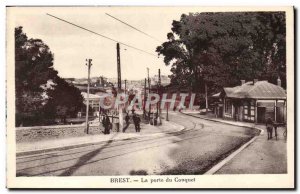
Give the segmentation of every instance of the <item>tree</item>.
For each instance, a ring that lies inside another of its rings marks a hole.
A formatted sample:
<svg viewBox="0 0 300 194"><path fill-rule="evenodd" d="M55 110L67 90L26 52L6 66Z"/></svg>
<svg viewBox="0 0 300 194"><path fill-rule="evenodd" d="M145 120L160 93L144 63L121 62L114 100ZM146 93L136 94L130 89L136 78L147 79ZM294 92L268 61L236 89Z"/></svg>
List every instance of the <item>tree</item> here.
<svg viewBox="0 0 300 194"><path fill-rule="evenodd" d="M259 23L255 29L255 33L252 36L255 47L258 51L262 57L260 58L262 63L264 64L264 68L261 74L261 77L270 81L271 82L276 83L277 78L280 77L282 81L282 86L286 89L286 25L285 16L284 12L269 13L267 12L262 12L258 14L257 19Z"/></svg>
<svg viewBox="0 0 300 194"><path fill-rule="evenodd" d="M75 87L70 85L63 79L58 76L58 72L53 67L54 56L47 45L41 39L28 39L25 33L23 33L22 27L17 27L15 30L15 75L16 97L16 125L44 125L52 122L57 117L75 116L75 114L83 105L83 100L80 91Z"/></svg>
<svg viewBox="0 0 300 194"><path fill-rule="evenodd" d="M210 94L218 91L225 86L233 86L239 84L241 79L252 80L256 78L261 79L267 79L274 83L279 75L282 80L286 80L285 69L285 17L284 13L278 12L235 12L233 13L192 13L182 15L180 21L173 21L171 32L167 34L168 41L157 47L158 54L164 56L164 61L166 65L171 65L171 83L183 87L188 87L195 92L204 92L206 84Z"/></svg>
<svg viewBox="0 0 300 194"><path fill-rule="evenodd" d="M41 122L42 117L41 112L43 105L47 102L43 95L45 91L42 86L46 84L50 80L58 74L53 68L53 55L50 50L48 46L44 44L42 40L38 39L28 39L26 35L22 32L22 27L16 27L15 30L15 75L16 97L16 124L18 125L23 124L27 125L31 123L37 123Z"/></svg>
<svg viewBox="0 0 300 194"><path fill-rule="evenodd" d="M83 106L83 98L80 91L75 87L66 82L65 80L57 76L54 80L55 86L53 86L53 89L49 89L47 92L48 99L47 103L44 108L44 112L45 112L48 118L59 118L64 122L65 122L67 117L76 117L78 111L80 111Z"/></svg>

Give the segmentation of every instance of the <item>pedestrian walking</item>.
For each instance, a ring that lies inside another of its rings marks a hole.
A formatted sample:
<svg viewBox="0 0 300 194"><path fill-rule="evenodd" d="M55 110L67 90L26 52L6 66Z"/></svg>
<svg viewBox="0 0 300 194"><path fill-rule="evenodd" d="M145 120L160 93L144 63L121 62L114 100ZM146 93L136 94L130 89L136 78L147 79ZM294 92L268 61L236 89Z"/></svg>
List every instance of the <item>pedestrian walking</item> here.
<svg viewBox="0 0 300 194"><path fill-rule="evenodd" d="M128 113L127 113L125 117L126 124L127 126L131 123L129 123L130 119L130 117Z"/></svg>
<svg viewBox="0 0 300 194"><path fill-rule="evenodd" d="M111 123L110 125L110 120L107 114L104 119L104 125L105 129L104 134L110 134L110 127Z"/></svg>
<svg viewBox="0 0 300 194"><path fill-rule="evenodd" d="M271 139L272 139L273 127L274 124L271 118L269 117L266 122L266 126L267 130L268 140Z"/></svg>
<svg viewBox="0 0 300 194"><path fill-rule="evenodd" d="M139 116L137 115L136 114L137 118L137 128L139 133L141 129L140 124L141 120Z"/></svg>
<svg viewBox="0 0 300 194"><path fill-rule="evenodd" d="M132 114L134 115L132 117L135 128L136 132L138 132L137 125L137 119L136 114Z"/></svg>
<svg viewBox="0 0 300 194"><path fill-rule="evenodd" d="M127 113L125 117L126 126L124 127L123 128L123 132L124 134L126 130L129 126L130 122L130 117L128 113Z"/></svg>
<svg viewBox="0 0 300 194"><path fill-rule="evenodd" d="M133 120L135 127L136 132L140 132L140 124L141 120L139 116L135 114L133 116Z"/></svg>

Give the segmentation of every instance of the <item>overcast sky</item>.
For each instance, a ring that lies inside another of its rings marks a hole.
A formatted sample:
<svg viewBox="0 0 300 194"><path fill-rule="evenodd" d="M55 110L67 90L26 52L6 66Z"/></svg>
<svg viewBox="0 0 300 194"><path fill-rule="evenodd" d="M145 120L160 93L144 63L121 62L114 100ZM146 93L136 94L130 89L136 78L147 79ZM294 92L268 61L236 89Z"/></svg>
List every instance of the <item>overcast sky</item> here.
<svg viewBox="0 0 300 194"><path fill-rule="evenodd" d="M173 20L179 20L183 9L166 8L126 7L113 7L115 8L104 7L66 8L35 8L16 8L8 14L14 15L15 27L23 25L23 29L29 38L40 38L49 46L54 55L54 66L61 77L73 77L80 78L87 77L87 68L85 65L85 58L93 58L91 76L98 76L103 75L107 77L113 78L117 77L116 47L116 43L75 27L46 15L48 13L64 19L99 33L122 42L136 47L157 55L154 49L161 44L139 32L136 31L106 15L108 13L157 38L162 41L166 41L167 33L171 31L171 25ZM170 75L170 67L166 67L163 62L163 58L152 56L146 54L121 45L121 61L122 79L142 79L146 77L147 73L146 67L150 67L150 77L157 73L160 67L163 75ZM188 12L186 8L184 12Z"/></svg>

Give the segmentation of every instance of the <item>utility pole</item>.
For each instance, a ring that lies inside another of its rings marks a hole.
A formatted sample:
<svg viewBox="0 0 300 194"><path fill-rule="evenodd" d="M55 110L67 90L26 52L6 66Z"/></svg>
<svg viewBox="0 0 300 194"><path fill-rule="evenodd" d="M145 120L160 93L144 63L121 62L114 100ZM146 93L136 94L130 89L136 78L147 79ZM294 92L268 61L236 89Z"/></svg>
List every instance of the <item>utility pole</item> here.
<svg viewBox="0 0 300 194"><path fill-rule="evenodd" d="M146 89L147 80L145 77L144 88L144 97L143 112L144 118L146 118L146 108L145 110L146 106L146 98L147 100Z"/></svg>
<svg viewBox="0 0 300 194"><path fill-rule="evenodd" d="M89 89L90 83L90 69L92 65L92 59L86 59L86 64L88 67L88 78L87 93L86 109L86 131L88 135L89 133L89 118L88 120L89 114L89 91L90 87Z"/></svg>
<svg viewBox="0 0 300 194"><path fill-rule="evenodd" d="M121 71L120 56L120 45L118 42L116 46L117 50L117 64L118 80L118 91L116 92L120 93L121 91ZM123 111L118 105L117 109L119 113L119 128L123 129ZM119 131L119 129L116 130Z"/></svg>
<svg viewBox="0 0 300 194"><path fill-rule="evenodd" d="M151 92L151 88L150 83L151 85L150 81L149 72L149 68L147 67L148 81L148 89L149 97ZM151 114L151 105L149 102L149 113L148 114L149 120L150 122ZM149 99L150 101L152 100L150 99Z"/></svg>
<svg viewBox="0 0 300 194"><path fill-rule="evenodd" d="M117 49L117 66L118 80L118 92L120 92L121 88L121 71L120 56L120 46L118 42L116 47Z"/></svg>
<svg viewBox="0 0 300 194"><path fill-rule="evenodd" d="M125 91L124 91L124 94L125 94L125 100L126 100L125 102L125 112L127 112L126 110L127 110L128 107L127 106L128 99L126 95L127 95L127 79L124 80L125 83ZM127 99L127 100L126 99Z"/></svg>
<svg viewBox="0 0 300 194"><path fill-rule="evenodd" d="M168 102L166 103L167 107L166 117L166 121L169 121L168 112L169 107Z"/></svg>
<svg viewBox="0 0 300 194"><path fill-rule="evenodd" d="M157 106L157 118L159 121L158 123L160 126L161 122L161 116L160 118L161 114L161 78L160 69L158 69L158 89L157 87L158 91L159 99Z"/></svg>
<svg viewBox="0 0 300 194"><path fill-rule="evenodd" d="M149 68L147 66L147 70L148 84L148 91L150 94L150 81L149 72Z"/></svg>
<svg viewBox="0 0 300 194"><path fill-rule="evenodd" d="M127 84L127 80L125 78L124 82L125 80L125 94L126 96L127 86L126 88Z"/></svg>
<svg viewBox="0 0 300 194"><path fill-rule="evenodd" d="M160 82L160 69L158 69L158 75L157 88L157 94L159 94ZM157 103L157 108L156 113L158 117L159 109L159 100Z"/></svg>

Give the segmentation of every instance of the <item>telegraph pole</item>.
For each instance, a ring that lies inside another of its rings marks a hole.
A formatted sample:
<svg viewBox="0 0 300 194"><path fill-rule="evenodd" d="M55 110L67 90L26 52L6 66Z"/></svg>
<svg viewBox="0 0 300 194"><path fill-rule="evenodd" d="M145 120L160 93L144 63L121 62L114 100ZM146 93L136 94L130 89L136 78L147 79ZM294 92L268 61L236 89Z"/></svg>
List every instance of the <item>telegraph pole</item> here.
<svg viewBox="0 0 300 194"><path fill-rule="evenodd" d="M86 59L86 64L88 67L88 80L87 91L87 95L86 110L86 131L88 135L89 133L89 118L88 120L89 114L89 91L90 87L89 89L90 83L90 69L92 65L92 59Z"/></svg>
<svg viewBox="0 0 300 194"><path fill-rule="evenodd" d="M127 79L124 80L125 84L125 91L124 92L125 96L125 100L127 98L126 102L125 103L125 111L127 108L127 104L128 98L126 97L127 93ZM127 112L127 111L126 110L126 112Z"/></svg>
<svg viewBox="0 0 300 194"><path fill-rule="evenodd" d="M117 49L117 66L118 80L118 92L120 92L121 88L121 71L120 56L120 46L118 42L116 47Z"/></svg>
<svg viewBox="0 0 300 194"><path fill-rule="evenodd" d="M148 88L149 86L148 91L150 97L151 90L150 81L149 72L149 68L147 67L148 81ZM151 114L151 104L149 103L149 113L148 114L149 120L150 122ZM151 101L151 99L149 99L150 101L149 102Z"/></svg>
<svg viewBox="0 0 300 194"><path fill-rule="evenodd" d="M126 94L127 86L126 88L127 84L127 80L125 78L124 82L125 80L125 96Z"/></svg>
<svg viewBox="0 0 300 194"><path fill-rule="evenodd" d="M117 63L118 79L118 91L116 92L120 93L121 91L121 71L120 56L120 45L118 42L116 46L117 50ZM123 111L118 105L117 109L119 113L119 128L123 129ZM120 130L118 129L117 129L118 131Z"/></svg>
<svg viewBox="0 0 300 194"><path fill-rule="evenodd" d="M145 110L146 104L146 98L147 100L146 93L146 88L147 80L145 77L144 88L144 98L143 111L144 118L146 118L146 108Z"/></svg>
<svg viewBox="0 0 300 194"><path fill-rule="evenodd" d="M160 82L159 84L160 80L160 69L158 69L158 75L157 88L157 94L159 94L159 90ZM159 102L158 100L157 104L157 108L156 113L158 117L159 110L159 106L158 108Z"/></svg>
<svg viewBox="0 0 300 194"><path fill-rule="evenodd" d="M166 121L169 121L168 111L169 107L168 102L166 103L167 107L166 117Z"/></svg>
<svg viewBox="0 0 300 194"><path fill-rule="evenodd" d="M157 104L157 119L159 119L159 120L158 124L161 124L161 120L160 116L161 114L161 106L160 108L161 104L161 78L160 69L158 69L158 81L157 88L158 86L157 91L159 96L159 100Z"/></svg>

